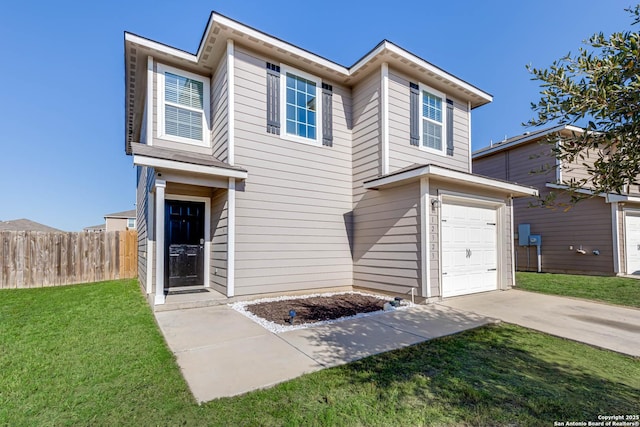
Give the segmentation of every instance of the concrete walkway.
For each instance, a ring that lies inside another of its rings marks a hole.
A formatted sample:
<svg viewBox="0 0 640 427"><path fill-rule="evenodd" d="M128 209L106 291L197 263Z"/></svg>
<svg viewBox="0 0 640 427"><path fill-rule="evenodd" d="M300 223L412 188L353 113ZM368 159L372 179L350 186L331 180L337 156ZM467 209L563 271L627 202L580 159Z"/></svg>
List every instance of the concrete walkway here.
<svg viewBox="0 0 640 427"><path fill-rule="evenodd" d="M321 369L346 363L368 356L480 326L494 321L486 317L470 313L465 313L441 305L431 304L322 326L276 334L270 332L248 318L226 306L220 306L183 310L156 312L156 318L170 348L176 355L178 363L187 382L197 401L202 402L222 397L231 396L266 387Z"/></svg>
<svg viewBox="0 0 640 427"><path fill-rule="evenodd" d="M517 290L511 290L502 292L491 292L448 299L438 304L444 306L498 319L561 337L586 343L603 348L634 356L640 356L640 310L570 298Z"/></svg>

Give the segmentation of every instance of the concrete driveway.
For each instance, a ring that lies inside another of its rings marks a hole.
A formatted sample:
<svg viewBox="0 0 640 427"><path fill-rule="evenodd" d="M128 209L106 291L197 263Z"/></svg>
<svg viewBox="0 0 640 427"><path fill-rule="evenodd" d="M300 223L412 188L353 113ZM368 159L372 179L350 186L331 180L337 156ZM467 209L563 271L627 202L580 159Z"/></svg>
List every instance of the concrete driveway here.
<svg viewBox="0 0 640 427"><path fill-rule="evenodd" d="M184 377L197 401L202 402L222 397L231 396L266 387L321 369L346 363L372 355L484 325L494 320L471 313L465 313L440 305L430 304L331 324L275 334L227 306L219 306L160 312L154 314L170 348L174 352Z"/></svg>
<svg viewBox="0 0 640 427"><path fill-rule="evenodd" d="M640 310L570 298L517 290L483 293L448 299L438 304L463 311L475 313L481 316L491 317L561 337L590 344L599 347L634 356L640 356Z"/></svg>

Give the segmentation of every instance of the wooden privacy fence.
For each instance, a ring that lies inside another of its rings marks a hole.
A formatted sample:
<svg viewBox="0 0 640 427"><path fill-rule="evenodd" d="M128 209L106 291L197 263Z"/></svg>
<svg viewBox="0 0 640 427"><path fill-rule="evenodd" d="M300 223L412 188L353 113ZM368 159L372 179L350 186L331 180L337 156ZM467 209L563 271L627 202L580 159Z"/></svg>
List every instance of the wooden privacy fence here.
<svg viewBox="0 0 640 427"><path fill-rule="evenodd" d="M55 286L136 277L137 273L137 231L87 232L67 232L0 231L0 288L25 288Z"/></svg>

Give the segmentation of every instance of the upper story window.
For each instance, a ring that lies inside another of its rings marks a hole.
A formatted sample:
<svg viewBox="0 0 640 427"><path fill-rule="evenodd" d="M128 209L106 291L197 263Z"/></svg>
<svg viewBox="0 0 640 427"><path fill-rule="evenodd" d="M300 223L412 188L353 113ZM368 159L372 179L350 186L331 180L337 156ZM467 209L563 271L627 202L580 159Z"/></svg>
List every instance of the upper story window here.
<svg viewBox="0 0 640 427"><path fill-rule="evenodd" d="M209 115L209 79L195 74L173 68L162 64L158 64L158 82L157 86L158 96L158 137L166 139L200 145L209 145L208 119Z"/></svg>
<svg viewBox="0 0 640 427"><path fill-rule="evenodd" d="M127 228L132 229L134 229L136 226L136 219L134 218L128 218L127 221Z"/></svg>
<svg viewBox="0 0 640 427"><path fill-rule="evenodd" d="M282 65L280 83L281 99L285 100L281 104L281 114L285 122L284 131L280 134L285 138L307 143L320 144L322 140L322 132L319 120L322 116L321 107L321 80L297 70Z"/></svg>
<svg viewBox="0 0 640 427"><path fill-rule="evenodd" d="M444 128L446 111L444 107L444 95L430 88L421 85L421 109L420 132L421 140L420 147L436 151L443 153L446 145Z"/></svg>
<svg viewBox="0 0 640 427"><path fill-rule="evenodd" d="M311 139L316 139L316 92L317 88L315 83L287 72L286 77L286 123L286 132L289 134Z"/></svg>

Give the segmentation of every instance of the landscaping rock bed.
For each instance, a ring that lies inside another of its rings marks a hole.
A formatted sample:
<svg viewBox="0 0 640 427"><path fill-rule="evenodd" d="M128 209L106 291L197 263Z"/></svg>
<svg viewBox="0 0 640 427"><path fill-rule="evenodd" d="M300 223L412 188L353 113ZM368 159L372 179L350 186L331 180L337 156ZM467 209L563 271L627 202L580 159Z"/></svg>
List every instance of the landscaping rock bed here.
<svg viewBox="0 0 640 427"><path fill-rule="evenodd" d="M293 296L263 299L254 301L238 302L230 304L231 307L250 318L269 330L276 333L305 328L314 325L325 324L352 318L368 316L384 310L385 304L390 302L393 298L355 292L345 292L341 293L318 294L303 296ZM391 307L387 304L387 309L401 309L409 307L411 303L407 301L403 301L398 307ZM290 315L291 310L296 311L292 322Z"/></svg>
<svg viewBox="0 0 640 427"><path fill-rule="evenodd" d="M328 296L318 296L301 299L292 299L259 303L247 305L246 309L257 316L280 325L291 325L289 313L293 309L296 313L293 323L312 323L340 318L365 313L383 310L385 300L372 296L354 293L347 293Z"/></svg>

